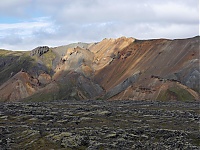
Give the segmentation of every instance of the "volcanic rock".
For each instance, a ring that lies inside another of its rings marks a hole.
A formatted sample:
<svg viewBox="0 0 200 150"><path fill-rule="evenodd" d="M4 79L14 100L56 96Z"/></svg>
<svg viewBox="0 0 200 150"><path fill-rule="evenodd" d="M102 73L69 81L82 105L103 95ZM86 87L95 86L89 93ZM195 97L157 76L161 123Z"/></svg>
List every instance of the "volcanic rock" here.
<svg viewBox="0 0 200 150"><path fill-rule="evenodd" d="M49 51L49 47L47 46L40 46L34 49L30 52L30 56L35 56L33 55L40 56L41 56L45 53Z"/></svg>

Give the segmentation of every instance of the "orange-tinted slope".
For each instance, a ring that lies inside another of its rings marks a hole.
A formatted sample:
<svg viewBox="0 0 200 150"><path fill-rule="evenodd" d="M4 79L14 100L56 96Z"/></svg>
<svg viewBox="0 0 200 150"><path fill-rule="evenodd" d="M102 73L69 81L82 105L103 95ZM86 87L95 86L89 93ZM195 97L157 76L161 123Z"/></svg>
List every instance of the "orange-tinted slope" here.
<svg viewBox="0 0 200 150"><path fill-rule="evenodd" d="M122 38L114 39L105 39L98 43L94 44L89 47L89 49L93 54L94 52L94 64L93 66L95 70L97 70L101 69L107 65L111 62L115 54L116 56L118 53L119 52L132 43L135 39L131 38L121 37Z"/></svg>
<svg viewBox="0 0 200 150"><path fill-rule="evenodd" d="M9 80L2 85L0 87L0 100L3 101L17 101L21 99L25 98L32 95L37 92L38 89L39 91L39 80L35 79L28 74L24 72L19 72Z"/></svg>
<svg viewBox="0 0 200 150"><path fill-rule="evenodd" d="M163 82L165 82L166 86L170 85L169 87L179 86L177 85L171 85L172 82L178 81L185 85L194 77L193 84L190 84L191 88L195 89L196 87L198 90L199 82L199 67L199 37L189 39L181 40L167 40L163 39L157 40L149 40L143 41L137 40L121 51L120 52L120 57L116 58L108 65L104 68L96 72L95 80L108 91L112 90L115 87L124 81L136 72L140 72L140 75L136 83L132 84L131 87L133 88L131 92L130 86L127 91L123 91L119 97L115 96L116 99L122 98L137 99L153 99L158 98L154 95L160 90L162 85L164 85ZM125 93L130 96L123 97ZM150 89L148 90L141 91L141 89ZM153 76L159 79L152 79ZM197 72L197 73L193 75L193 72ZM139 93L135 93L136 89ZM159 81L162 79L164 81ZM170 82L169 84L166 82Z"/></svg>

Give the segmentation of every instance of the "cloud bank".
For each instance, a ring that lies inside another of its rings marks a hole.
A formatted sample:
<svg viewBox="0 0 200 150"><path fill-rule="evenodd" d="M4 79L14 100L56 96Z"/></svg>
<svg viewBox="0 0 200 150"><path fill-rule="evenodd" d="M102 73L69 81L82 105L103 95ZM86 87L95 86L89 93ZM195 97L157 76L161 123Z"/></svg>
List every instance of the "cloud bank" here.
<svg viewBox="0 0 200 150"><path fill-rule="evenodd" d="M185 38L199 35L199 4L197 0L168 0L164 1L150 0L83 0L25 0L7 0L0 3L0 30L0 48L19 50L30 50L37 46L42 45L54 46L65 45L74 42L93 42L102 40L104 38L116 38L122 36L132 37L140 39L163 38Z"/></svg>

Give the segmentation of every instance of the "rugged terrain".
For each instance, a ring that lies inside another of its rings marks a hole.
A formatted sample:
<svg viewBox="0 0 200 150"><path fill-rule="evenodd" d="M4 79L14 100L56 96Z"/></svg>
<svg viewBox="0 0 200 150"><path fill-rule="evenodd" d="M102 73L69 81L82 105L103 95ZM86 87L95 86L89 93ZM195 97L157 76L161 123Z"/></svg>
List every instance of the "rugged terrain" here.
<svg viewBox="0 0 200 150"><path fill-rule="evenodd" d="M199 121L200 118L199 111L200 106L199 99L200 90L199 85L200 74L199 67L199 37L172 40L166 39L142 40L131 38L122 37L117 39L105 39L100 42L94 43L75 43L64 46L55 47L41 46L29 51L16 51L0 50L0 149L4 150L11 149L35 149L39 150L48 149L64 149L68 150L77 149L84 150L107 149L111 149L115 150L120 149L128 150L133 149L192 149L196 150L200 148Z"/></svg>
<svg viewBox="0 0 200 150"><path fill-rule="evenodd" d="M199 84L200 79L199 62L199 36L191 38L170 40L166 39L141 40L123 37L116 39L105 39L96 43L76 43L58 47L39 46L31 51L16 51L0 50L0 102L29 101L45 101L62 100L66 99L71 100L96 99L129 100L153 100L166 101L171 100L188 101L199 100L199 95L200 91Z"/></svg>
<svg viewBox="0 0 200 150"><path fill-rule="evenodd" d="M2 103L0 106L0 149L5 150L9 149L16 150L22 149L31 150L42 150L46 149L63 150L73 150L71 149L81 150L85 149L90 150L102 150L105 149L114 150L147 149L185 149L198 150L200 147L199 122L200 117L199 113L199 102L183 102L173 101L169 102L147 101L116 101L88 100L83 101L71 100L67 101L44 102L34 103Z"/></svg>

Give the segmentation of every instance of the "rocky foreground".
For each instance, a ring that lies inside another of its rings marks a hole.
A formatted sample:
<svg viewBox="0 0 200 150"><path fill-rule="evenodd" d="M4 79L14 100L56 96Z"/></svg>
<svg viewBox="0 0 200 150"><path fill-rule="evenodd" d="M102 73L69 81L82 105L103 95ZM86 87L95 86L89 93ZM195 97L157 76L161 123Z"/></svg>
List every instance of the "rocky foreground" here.
<svg viewBox="0 0 200 150"><path fill-rule="evenodd" d="M65 149L69 150L74 149L86 150L105 149L111 149L115 150L120 149L126 150L135 149L199 149L200 143L199 124L200 112L199 110L200 102L163 102L141 101L113 101L107 102L99 100L100 101L59 101L47 103L2 103L0 106L0 150L12 149L35 149L39 150L52 149Z"/></svg>

